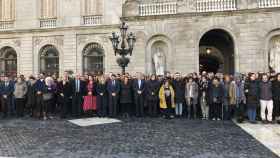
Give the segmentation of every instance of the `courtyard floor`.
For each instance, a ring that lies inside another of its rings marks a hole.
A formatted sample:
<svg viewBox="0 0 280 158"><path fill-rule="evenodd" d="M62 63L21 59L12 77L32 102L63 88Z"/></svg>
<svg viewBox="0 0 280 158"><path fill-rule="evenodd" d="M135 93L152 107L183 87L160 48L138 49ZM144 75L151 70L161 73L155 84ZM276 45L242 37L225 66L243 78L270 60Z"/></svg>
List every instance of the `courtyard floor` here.
<svg viewBox="0 0 280 158"><path fill-rule="evenodd" d="M28 118L22 119L10 119L0 120L0 157L12 157L43 158L47 157L72 158L86 157L111 158L132 158L136 157L151 158L177 157L188 158L278 158L277 153L261 143L263 136L259 138L256 136L258 132L253 133L260 128L263 133L265 127L258 125L241 125L240 127L231 121L203 121L197 120L191 121L184 119L179 119L167 120L160 118L136 118L122 119L118 122L88 126L80 126L69 121L56 119L45 121L40 121ZM276 139L270 139L276 141L280 138L280 134L275 134ZM280 129L279 125L271 125L277 128Z"/></svg>

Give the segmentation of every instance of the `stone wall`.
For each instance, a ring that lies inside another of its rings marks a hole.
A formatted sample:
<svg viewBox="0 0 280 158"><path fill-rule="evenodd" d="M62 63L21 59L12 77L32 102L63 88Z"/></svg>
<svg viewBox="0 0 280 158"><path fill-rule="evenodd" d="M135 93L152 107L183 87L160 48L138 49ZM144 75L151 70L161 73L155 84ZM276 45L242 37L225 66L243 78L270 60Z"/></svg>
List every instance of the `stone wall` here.
<svg viewBox="0 0 280 158"><path fill-rule="evenodd" d="M138 5L126 3L125 6L130 6L129 10L121 9L122 4L122 0L105 0L104 9L104 24L96 26L81 26L81 20L80 3L76 0L61 0L59 4L58 16L59 22L57 28L49 29L42 29L38 28L39 24L38 17L37 0L16 0L16 18L14 30L0 31L0 47L9 46L16 50L18 57L18 73L27 75L39 72L39 51L44 45L51 44L58 49L60 57L59 61L61 74L64 70L72 70L79 73L82 73L82 49L89 43L99 43L105 49L105 57L104 66L106 72L121 72L117 64L109 37L113 31L119 31L118 27L120 22L121 12L123 11L123 16L121 20L127 20L129 27L129 31L135 32L137 39L131 62L126 70L133 73L139 71L149 74L152 70L152 50L153 44L159 41L163 42L166 46L166 58L167 70L174 72L178 71L183 73L196 72L199 70L199 42L201 37L207 32L213 29L221 29L227 32L231 36L234 41L235 49L235 70L239 72L260 71L268 71L268 62L269 42L272 37L280 34L280 13L279 8L265 9L247 9L257 7L253 0L242 2L239 8L244 10L217 12L195 13L191 6L190 1L179 1L179 5L178 14L172 15L150 16L141 17L132 9Z"/></svg>

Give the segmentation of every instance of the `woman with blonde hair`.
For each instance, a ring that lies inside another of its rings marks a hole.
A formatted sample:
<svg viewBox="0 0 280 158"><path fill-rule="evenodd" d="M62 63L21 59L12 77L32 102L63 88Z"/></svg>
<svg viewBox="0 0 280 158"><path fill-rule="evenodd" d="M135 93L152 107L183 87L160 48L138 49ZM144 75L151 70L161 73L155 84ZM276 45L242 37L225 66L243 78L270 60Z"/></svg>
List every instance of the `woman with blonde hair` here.
<svg viewBox="0 0 280 158"><path fill-rule="evenodd" d="M173 112L175 107L175 103L174 99L175 95L174 90L172 86L169 82L170 81L166 80L162 83L164 83L161 87L159 91L160 107L161 110L163 114L163 117L167 119L171 119L175 117L174 116Z"/></svg>

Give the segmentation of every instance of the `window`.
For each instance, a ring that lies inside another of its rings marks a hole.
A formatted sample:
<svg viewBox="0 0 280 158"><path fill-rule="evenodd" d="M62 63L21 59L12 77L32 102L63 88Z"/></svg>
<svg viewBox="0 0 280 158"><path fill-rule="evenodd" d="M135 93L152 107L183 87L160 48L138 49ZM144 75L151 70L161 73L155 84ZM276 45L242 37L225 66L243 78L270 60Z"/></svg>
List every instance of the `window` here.
<svg viewBox="0 0 280 158"><path fill-rule="evenodd" d="M52 28L56 27L57 10L57 1L55 0L41 0L41 8L40 23L40 27L43 28Z"/></svg>
<svg viewBox="0 0 280 158"><path fill-rule="evenodd" d="M57 50L54 46L50 45L46 45L48 46L43 47L40 52L40 73L44 73L48 75L52 75L54 74L58 75L59 71L59 54Z"/></svg>
<svg viewBox="0 0 280 158"><path fill-rule="evenodd" d="M84 0L84 5L83 3L84 8L83 19L83 24L86 25L95 25L102 24L103 6L103 0Z"/></svg>
<svg viewBox="0 0 280 158"><path fill-rule="evenodd" d="M99 74L103 74L104 70L104 51L101 45L100 45L96 43L91 43L86 46L83 51L83 71L84 73Z"/></svg>
<svg viewBox="0 0 280 158"><path fill-rule="evenodd" d="M17 75L17 56L16 52L13 48L9 47L5 47L0 50L0 65L1 73L7 76L13 77Z"/></svg>
<svg viewBox="0 0 280 158"><path fill-rule="evenodd" d="M14 8L15 4L15 0L0 0L0 29L6 29L13 28L13 26L15 18L15 12Z"/></svg>

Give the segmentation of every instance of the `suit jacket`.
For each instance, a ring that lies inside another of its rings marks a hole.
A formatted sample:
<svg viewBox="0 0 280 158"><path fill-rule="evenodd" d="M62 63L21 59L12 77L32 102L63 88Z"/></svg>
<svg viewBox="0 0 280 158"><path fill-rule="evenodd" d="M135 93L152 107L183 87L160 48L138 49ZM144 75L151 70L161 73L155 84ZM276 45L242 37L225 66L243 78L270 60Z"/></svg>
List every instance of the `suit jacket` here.
<svg viewBox="0 0 280 158"><path fill-rule="evenodd" d="M111 79L109 82L108 80L107 86L107 90L110 95L113 93L117 93L115 94L118 95L120 91L120 85L119 81L115 80L115 85L113 85L113 81Z"/></svg>
<svg viewBox="0 0 280 158"><path fill-rule="evenodd" d="M86 82L81 80L80 79L79 93L83 95L83 96L87 95ZM75 94L77 92L76 87L76 79L74 79L70 81L72 92L72 94Z"/></svg>
<svg viewBox="0 0 280 158"><path fill-rule="evenodd" d="M13 82L9 81L8 84L9 82L8 86L6 86L4 81L0 83L0 94L2 95L6 95L8 96L12 95L12 94L14 90L14 86Z"/></svg>
<svg viewBox="0 0 280 158"><path fill-rule="evenodd" d="M136 92L141 91L142 93L141 94L143 95L146 88L146 85L144 80L141 80L141 84L139 88L138 80L135 80L133 84L133 89L135 94L139 94Z"/></svg>

